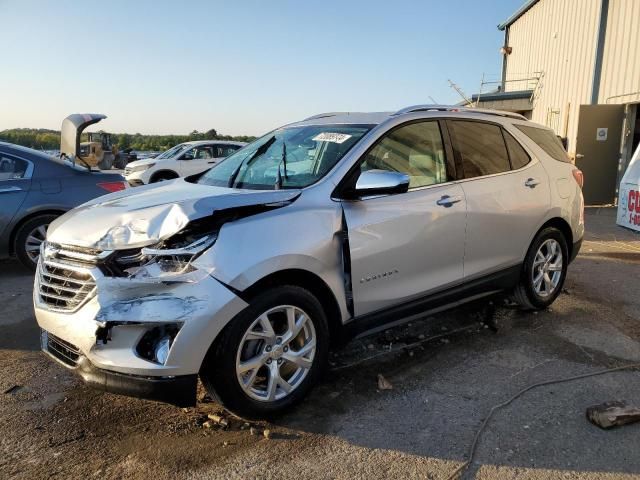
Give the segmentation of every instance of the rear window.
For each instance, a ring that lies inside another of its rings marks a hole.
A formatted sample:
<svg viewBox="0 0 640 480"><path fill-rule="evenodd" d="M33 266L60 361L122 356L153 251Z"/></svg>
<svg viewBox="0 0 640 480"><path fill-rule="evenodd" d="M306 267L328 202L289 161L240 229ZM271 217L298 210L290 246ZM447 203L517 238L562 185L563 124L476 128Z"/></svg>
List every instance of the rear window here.
<svg viewBox="0 0 640 480"><path fill-rule="evenodd" d="M569 163L570 161L567 154L560 141L552 131L544 129L523 125L513 125L530 138L532 140L550 156L556 160Z"/></svg>
<svg viewBox="0 0 640 480"><path fill-rule="evenodd" d="M465 178L472 178L505 172L511 169L505 143L499 126L472 121L452 121L451 123L454 140L454 148L461 159Z"/></svg>

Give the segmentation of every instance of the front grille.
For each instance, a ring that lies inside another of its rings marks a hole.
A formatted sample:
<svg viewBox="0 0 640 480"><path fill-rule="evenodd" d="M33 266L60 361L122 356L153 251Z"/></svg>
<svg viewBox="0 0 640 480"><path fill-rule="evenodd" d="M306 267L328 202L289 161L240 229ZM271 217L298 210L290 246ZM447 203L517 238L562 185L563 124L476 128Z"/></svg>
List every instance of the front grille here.
<svg viewBox="0 0 640 480"><path fill-rule="evenodd" d="M37 290L41 304L51 310L65 312L75 311L94 293L96 286L94 278L91 271L102 254L87 250L81 251L49 244L45 244L37 272Z"/></svg>
<svg viewBox="0 0 640 480"><path fill-rule="evenodd" d="M63 363L71 367L76 367L78 359L80 355L80 351L76 346L57 337L43 330L42 333L42 348L47 352Z"/></svg>

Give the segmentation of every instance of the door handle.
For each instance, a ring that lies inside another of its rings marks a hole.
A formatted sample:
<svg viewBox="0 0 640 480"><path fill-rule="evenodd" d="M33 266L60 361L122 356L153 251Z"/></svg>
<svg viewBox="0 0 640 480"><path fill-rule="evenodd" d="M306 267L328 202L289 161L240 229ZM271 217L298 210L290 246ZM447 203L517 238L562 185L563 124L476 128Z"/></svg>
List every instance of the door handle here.
<svg viewBox="0 0 640 480"><path fill-rule="evenodd" d="M444 195L435 203L438 205L447 208L451 207L452 205L461 201L462 200L460 196L454 196Z"/></svg>
<svg viewBox="0 0 640 480"><path fill-rule="evenodd" d="M11 192L22 191L22 188L15 186L10 186L8 187L1 187L0 189L0 193L6 193Z"/></svg>
<svg viewBox="0 0 640 480"><path fill-rule="evenodd" d="M528 178L525 183L524 185L527 187L531 188L535 188L540 182L537 180L533 178Z"/></svg>
<svg viewBox="0 0 640 480"><path fill-rule="evenodd" d="M579 153L577 154L576 155L576 159L580 159L584 158L584 155Z"/></svg>

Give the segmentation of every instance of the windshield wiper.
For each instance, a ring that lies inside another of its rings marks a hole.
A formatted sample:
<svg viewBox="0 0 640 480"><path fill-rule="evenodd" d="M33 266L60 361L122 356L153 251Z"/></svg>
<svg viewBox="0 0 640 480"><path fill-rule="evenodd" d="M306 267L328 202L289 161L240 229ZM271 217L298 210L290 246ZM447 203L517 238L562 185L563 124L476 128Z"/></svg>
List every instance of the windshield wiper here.
<svg viewBox="0 0 640 480"><path fill-rule="evenodd" d="M229 179L228 188L232 188L239 173L243 165L249 166L254 160L265 153L276 140L275 134L267 141L257 149L251 157L245 162L241 162L231 175Z"/></svg>
<svg viewBox="0 0 640 480"><path fill-rule="evenodd" d="M287 155L286 144L283 139L282 157L281 161L278 165L277 176L277 181L275 187L276 191L282 188L282 184L281 167L282 165L284 168L284 179L288 179L286 162L287 160Z"/></svg>

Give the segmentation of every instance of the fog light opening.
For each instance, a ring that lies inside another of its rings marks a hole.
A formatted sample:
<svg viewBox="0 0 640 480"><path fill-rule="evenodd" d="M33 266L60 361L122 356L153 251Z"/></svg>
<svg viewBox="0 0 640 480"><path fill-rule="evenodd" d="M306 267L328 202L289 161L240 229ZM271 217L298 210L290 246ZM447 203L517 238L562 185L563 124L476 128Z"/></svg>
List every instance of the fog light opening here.
<svg viewBox="0 0 640 480"><path fill-rule="evenodd" d="M166 364L172 344L181 327L181 324L168 324L154 327L149 330L143 335L136 348L136 352L140 357L158 364L162 365Z"/></svg>

